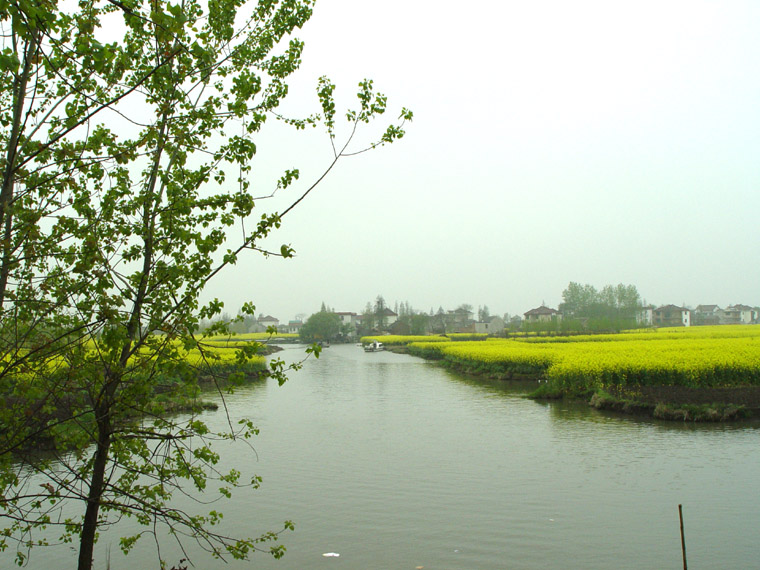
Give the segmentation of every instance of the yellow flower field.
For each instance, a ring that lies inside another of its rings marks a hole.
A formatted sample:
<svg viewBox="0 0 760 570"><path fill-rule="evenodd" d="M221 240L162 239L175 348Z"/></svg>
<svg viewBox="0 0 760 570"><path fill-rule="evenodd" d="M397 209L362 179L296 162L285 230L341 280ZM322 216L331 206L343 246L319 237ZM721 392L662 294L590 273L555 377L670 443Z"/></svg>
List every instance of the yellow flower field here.
<svg viewBox="0 0 760 570"><path fill-rule="evenodd" d="M521 342L536 343L558 342L562 343L585 342L619 342L635 340L654 341L669 340L724 338L760 338L760 333L756 325L722 325L720 326L681 327L671 327L655 329L636 329L614 334L581 335L565 336L526 336L513 339Z"/></svg>
<svg viewBox="0 0 760 570"><path fill-rule="evenodd" d="M240 354L242 348L261 344L254 341L247 341L234 337L228 341L217 338L207 339L199 338L200 347L185 348L178 340L165 341L163 337L157 336L150 339L148 345L143 347L130 359L130 364L136 368L151 368L155 352L160 351L173 355L176 363L183 362L200 369L241 367L248 370L265 370L267 359L263 356L251 356L243 358ZM38 360L9 375L17 379L34 378L36 374L48 374L67 369L71 364L71 358L74 353L79 352L78 361L96 363L107 356L100 349L96 340L90 339L77 346L70 347L71 353L62 352L43 360Z"/></svg>
<svg viewBox="0 0 760 570"><path fill-rule="evenodd" d="M445 336L454 341L481 340L485 340L489 337L487 333L449 333Z"/></svg>
<svg viewBox="0 0 760 570"><path fill-rule="evenodd" d="M204 338L203 341L207 343L220 343L235 342L266 341L273 338L284 339L292 339L300 337L297 333L278 333L274 335L264 332L260 333L247 333L224 335L215 335Z"/></svg>
<svg viewBox="0 0 760 570"><path fill-rule="evenodd" d="M426 357L441 358L459 369L505 377L515 374L534 374L546 379L553 387L563 390L593 390L616 386L647 385L680 385L694 387L760 385L760 326L720 326L716 327L697 327L617 334L559 337L538 337L511 339L491 339L486 342L415 343L410 345L410 353Z"/></svg>
<svg viewBox="0 0 760 570"><path fill-rule="evenodd" d="M376 335L374 336L369 336L361 337L360 342L363 344L368 344L374 341L378 341L387 346L400 346L409 344L415 342L450 342L450 338L439 336L433 336L397 335Z"/></svg>
<svg viewBox="0 0 760 570"><path fill-rule="evenodd" d="M407 345L411 343L422 343L426 342L435 343L457 341L483 341L487 339L489 335L482 333L450 333L444 336L424 335L383 335L367 336L361 337L360 342L366 344L376 341L382 342L385 346L400 346Z"/></svg>

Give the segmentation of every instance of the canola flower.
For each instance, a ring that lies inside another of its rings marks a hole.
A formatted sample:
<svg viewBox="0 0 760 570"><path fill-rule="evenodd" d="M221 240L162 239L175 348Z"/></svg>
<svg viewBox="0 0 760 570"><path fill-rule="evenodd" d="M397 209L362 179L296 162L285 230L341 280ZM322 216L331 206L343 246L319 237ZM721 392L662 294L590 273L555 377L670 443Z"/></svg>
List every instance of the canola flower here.
<svg viewBox="0 0 760 570"><path fill-rule="evenodd" d="M382 342L385 346L400 346L409 344L415 342L450 342L450 338L439 336L407 335L377 335L373 336L365 336L360 338L360 342L363 344L368 344L374 341Z"/></svg>
<svg viewBox="0 0 760 570"><path fill-rule="evenodd" d="M212 347L205 347L202 351L199 349L194 349L187 351L182 351L183 358L190 364L196 366L200 366L206 364L212 365L217 364L227 366L231 366L240 363L240 358L237 350L238 346L220 347L210 346ZM246 364L256 367L264 367L266 363L266 358L262 356L254 356L250 357L246 357Z"/></svg>
<svg viewBox="0 0 760 570"><path fill-rule="evenodd" d="M400 346L407 345L411 343L437 342L466 341L474 341L478 340L482 341L488 339L488 335L484 333L450 333L444 336L420 335L383 335L367 336L361 337L360 342L366 344L376 341L382 342L385 346Z"/></svg>
<svg viewBox="0 0 760 570"><path fill-rule="evenodd" d="M545 378L553 387L563 390L595 390L618 386L647 385L678 385L697 387L760 385L760 326L720 326L605 335L585 335L562 337L491 339L487 342L414 343L409 346L412 353L423 357L443 359L461 369L501 376L516 374L534 374Z"/></svg>
<svg viewBox="0 0 760 570"><path fill-rule="evenodd" d="M485 340L489 337L487 333L448 333L446 336L450 339L456 341L479 340Z"/></svg>
<svg viewBox="0 0 760 570"><path fill-rule="evenodd" d="M692 339L723 338L755 338L760 337L760 332L755 325L722 325L718 326L684 327L673 327L654 329L636 329L619 333L560 336L543 336L521 337L513 339L527 343L564 343L587 342L625 342L635 340L652 341Z"/></svg>
<svg viewBox="0 0 760 570"><path fill-rule="evenodd" d="M264 332L259 333L248 333L221 335L215 335L203 338L203 342L208 343L222 343L239 342L262 341L266 341L273 338L284 339L294 339L300 336L296 333L278 333L274 335Z"/></svg>
<svg viewBox="0 0 760 570"><path fill-rule="evenodd" d="M244 340L221 341L217 339L201 339L193 346L185 346L177 340L165 340L161 336L154 337L131 358L130 364L135 370L144 369L148 371L152 368L155 354L159 350L172 356L172 360L178 364L184 363L196 368L200 372L208 372L237 369L247 372L266 370L266 358L250 353L263 345L259 342ZM27 378L32 379L39 374L54 374L65 371L71 364L69 354L59 353L51 357L20 369L10 376L16 381L22 381ZM96 339L88 339L69 350L79 353L79 365L86 362L97 362L106 357Z"/></svg>

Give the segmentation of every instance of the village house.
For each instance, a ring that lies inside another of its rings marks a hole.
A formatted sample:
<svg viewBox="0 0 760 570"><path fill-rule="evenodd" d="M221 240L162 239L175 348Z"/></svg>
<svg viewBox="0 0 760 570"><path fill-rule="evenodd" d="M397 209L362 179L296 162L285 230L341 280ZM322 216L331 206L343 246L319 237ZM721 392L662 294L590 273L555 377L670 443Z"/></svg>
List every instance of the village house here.
<svg viewBox="0 0 760 570"><path fill-rule="evenodd" d="M474 323L474 332L480 334L485 334L502 336L504 334L505 324L504 320L501 317L493 316L486 322L478 322Z"/></svg>
<svg viewBox="0 0 760 570"><path fill-rule="evenodd" d="M303 322L300 320L290 320L287 325L280 327L280 332L292 334L299 334L302 326L303 326Z"/></svg>
<svg viewBox="0 0 760 570"><path fill-rule="evenodd" d="M741 304L728 306L722 313L721 324L749 324L758 322L758 314L757 310L749 306Z"/></svg>
<svg viewBox="0 0 760 570"><path fill-rule="evenodd" d="M380 322L377 323L379 327L381 322L383 328L387 328L394 324L398 319L398 314L392 310L386 307L376 317Z"/></svg>
<svg viewBox="0 0 760 570"><path fill-rule="evenodd" d="M653 315L654 309L655 309L653 305L642 306L636 316L636 320L639 325L647 326L652 326L654 318Z"/></svg>
<svg viewBox="0 0 760 570"><path fill-rule="evenodd" d="M543 305L541 306L530 310L524 313L524 322L529 323L549 322L556 319L561 319L561 312Z"/></svg>
<svg viewBox="0 0 760 570"><path fill-rule="evenodd" d="M279 324L279 320L276 318L269 315L265 316L260 316L257 320L257 324L264 330L271 326L277 328Z"/></svg>
<svg viewBox="0 0 760 570"><path fill-rule="evenodd" d="M688 309L670 304L658 308L653 311L653 324L657 326L691 326L691 311Z"/></svg>
<svg viewBox="0 0 760 570"><path fill-rule="evenodd" d="M473 312L463 306L461 306L456 309L446 311L444 318L446 330L446 332L457 333L471 333L475 332L475 322L473 319Z"/></svg>
<svg viewBox="0 0 760 570"><path fill-rule="evenodd" d="M760 309L741 304L729 305L726 309L722 309L717 305L698 305L694 311L694 320L693 324L705 325L751 324L760 322Z"/></svg>
<svg viewBox="0 0 760 570"><path fill-rule="evenodd" d="M458 309L452 310L447 311L447 320L455 325L462 326L466 326L471 324L472 320L473 312L464 307L459 307Z"/></svg>
<svg viewBox="0 0 760 570"><path fill-rule="evenodd" d="M351 312L336 312L335 314L339 316L342 325L351 325L355 331L357 324L361 322L361 317L357 313Z"/></svg>
<svg viewBox="0 0 760 570"><path fill-rule="evenodd" d="M360 327L362 320L361 315L353 312L336 312L335 314L340 318L341 326L344 327L348 327L347 337L350 339L356 336L358 327Z"/></svg>
<svg viewBox="0 0 760 570"><path fill-rule="evenodd" d="M721 324L724 316L722 311L718 305L712 304L700 304L694 309L693 316L695 325L714 325Z"/></svg>

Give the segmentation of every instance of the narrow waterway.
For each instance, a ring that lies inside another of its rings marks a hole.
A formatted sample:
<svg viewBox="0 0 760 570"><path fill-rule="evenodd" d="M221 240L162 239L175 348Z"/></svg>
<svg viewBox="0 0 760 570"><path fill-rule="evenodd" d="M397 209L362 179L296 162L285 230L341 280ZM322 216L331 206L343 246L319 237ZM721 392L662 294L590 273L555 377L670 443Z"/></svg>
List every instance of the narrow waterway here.
<svg viewBox="0 0 760 570"><path fill-rule="evenodd" d="M413 357L388 353L365 353L355 346L332 346L280 387L274 381L246 387L227 400L231 420L250 416L262 431L254 441L255 453L240 445L229 450L223 463L237 466L247 478L254 472L263 477L262 489L236 494L233 501L215 506L225 512L225 526L238 534L258 535L290 518L296 529L282 536L288 551L282 561L256 554L251 563L232 562L228 568L462 569L609 568L682 568L678 505L683 503L689 568L756 568L760 562L760 431L757 424L699 425L635 420L564 403L539 403L522 398L525 387L466 379ZM118 534L107 532L98 544L98 557L109 551L111 568L155 567L155 550L148 540L125 559L118 551ZM288 347L278 355L287 360L301 358L303 347ZM210 425L228 421L222 410L205 414ZM182 556L169 545L162 553L171 566ZM197 568L224 567L200 555L195 561ZM32 568L48 558L32 556Z"/></svg>

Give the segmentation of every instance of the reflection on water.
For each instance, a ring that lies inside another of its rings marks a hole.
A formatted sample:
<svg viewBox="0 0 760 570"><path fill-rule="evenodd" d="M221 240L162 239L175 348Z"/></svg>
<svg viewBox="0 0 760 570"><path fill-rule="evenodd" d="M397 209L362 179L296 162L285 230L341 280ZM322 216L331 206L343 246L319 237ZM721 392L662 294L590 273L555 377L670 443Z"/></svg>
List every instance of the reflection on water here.
<svg viewBox="0 0 760 570"><path fill-rule="evenodd" d="M462 377L410 356L387 353L366 353L354 346L332 346L280 388L274 381L239 389L227 402L231 421L250 416L261 429L254 452L233 446L222 457L226 466L235 465L246 476L256 472L265 479L260 491L236 494L234 501L223 505L226 529L257 534L292 518L297 530L283 537L289 551L281 562L257 555L255 563L258 568L299 569L337 563L347 568L606 568L681 568L677 505L684 504L690 564L694 567L752 568L760 557L756 528L760 503L755 488L760 475L757 425L684 425L620 417L566 402L540 403L521 397L530 385L484 381ZM127 564L117 553L115 533L105 533L99 556L110 546L113 568ZM128 558L129 564L154 564L154 553L148 543ZM222 410L205 414L209 423L221 425L227 420ZM285 360L301 358L301 350L290 347L277 355ZM232 563L229 568L251 568L250 563ZM340 552L340 558L322 558L325 552ZM198 567L208 567L207 559L199 558ZM168 547L164 555L180 554Z"/></svg>

